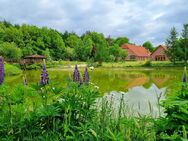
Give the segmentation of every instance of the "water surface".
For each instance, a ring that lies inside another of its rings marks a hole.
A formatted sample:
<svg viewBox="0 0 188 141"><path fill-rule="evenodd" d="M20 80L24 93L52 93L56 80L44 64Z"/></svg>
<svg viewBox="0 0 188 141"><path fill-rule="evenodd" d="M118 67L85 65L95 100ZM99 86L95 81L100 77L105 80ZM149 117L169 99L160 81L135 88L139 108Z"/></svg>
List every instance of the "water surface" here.
<svg viewBox="0 0 188 141"><path fill-rule="evenodd" d="M120 91L127 92L129 88L133 88L137 86L142 86L147 89L149 89L152 85L152 84L156 85L156 87L160 89L165 87L171 89L175 89L177 82L180 82L182 79L183 69L179 68L167 68L157 69L145 68L123 69L110 69L98 68L93 70L89 70L91 82L95 85L97 85L102 93L104 93L114 91ZM61 85L65 86L67 83L72 77L73 68L69 68L71 69L48 69L49 73L50 81L58 82ZM41 71L39 70L33 70L25 72L29 83L36 83L40 81L40 75ZM7 77L5 78L5 82L11 84L22 83L22 76L10 76L12 77ZM83 70L83 68L80 69L81 75L83 75L84 68Z"/></svg>
<svg viewBox="0 0 188 141"><path fill-rule="evenodd" d="M161 113L159 105L158 106L159 99L165 99L165 92L168 90L177 90L177 83L181 81L183 73L183 69L177 68L169 68L155 69L147 68L117 69L110 69L98 68L93 70L89 70L90 80L94 86L97 86L107 100L111 100L113 96L113 100L112 103L114 108L116 112L120 104L120 100L123 96L123 101L125 102L127 107L123 109L130 109L130 113L134 116L143 115L151 115L155 117L159 116ZM66 86L68 82L72 79L72 73L74 68L70 68L66 69L48 69L50 81L59 83L59 85ZM26 72L27 79L30 84L34 83L38 83L40 81L40 77L41 71L39 70L32 70ZM22 75L18 76L10 77L5 77L5 83L12 85L20 83L23 83ZM81 75L83 76L84 68L80 68Z"/></svg>

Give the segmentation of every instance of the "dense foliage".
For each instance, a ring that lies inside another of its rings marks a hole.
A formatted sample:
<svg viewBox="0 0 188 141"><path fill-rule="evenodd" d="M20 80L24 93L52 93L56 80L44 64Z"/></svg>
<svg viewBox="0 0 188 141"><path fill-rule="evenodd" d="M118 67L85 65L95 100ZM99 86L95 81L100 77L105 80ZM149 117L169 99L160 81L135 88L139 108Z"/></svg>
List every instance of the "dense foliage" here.
<svg viewBox="0 0 188 141"><path fill-rule="evenodd" d="M164 104L166 111L166 116L162 118L156 119L149 117L131 117L125 115L127 109L123 108L124 103L120 100L118 112L113 110L110 102L105 99L102 99L98 90L92 86L85 85L81 85L74 83L69 83L67 87L60 87L53 84L42 86L34 85L30 86L24 85L19 85L12 87L4 85L0 85L0 115L1 113L0 122L0 136L1 140L45 140L100 140L141 141L168 140L180 140L187 139L187 110L187 87L184 87L176 97L167 99ZM97 99L101 99L101 103L96 106ZM114 113L118 114L114 117Z"/></svg>
<svg viewBox="0 0 188 141"><path fill-rule="evenodd" d="M178 34L175 28L173 27L170 32L170 34L167 40L166 39L166 44L168 48L168 49L167 53L170 59L173 63L176 63L176 61L184 61L185 66L187 65L188 55L188 24L184 24L180 38L178 38Z"/></svg>
<svg viewBox="0 0 188 141"><path fill-rule="evenodd" d="M25 56L35 54L46 55L49 59L58 60L62 59L63 60L70 60L99 62L100 64L104 61L116 61L124 59L127 53L119 47L124 43L128 43L129 42L128 38L124 37L120 37L116 39L112 39L111 37L106 38L102 33L92 32L87 32L80 36L76 35L75 33L71 33L67 32L61 33L56 30L45 27L40 28L36 26L23 24L24 25L13 25L6 21L2 21L4 22L0 22L0 55L4 57L8 61L16 61Z"/></svg>
<svg viewBox="0 0 188 141"><path fill-rule="evenodd" d="M186 83L182 85L182 90L176 93L175 93L162 103L165 108L166 117L162 117L158 120L156 125L158 126L158 134L160 137L161 138L165 140L176 140L180 141L184 139L184 140L188 138L187 136L188 126L187 122L188 118L188 86Z"/></svg>
<svg viewBox="0 0 188 141"><path fill-rule="evenodd" d="M155 136L154 131L149 123L149 119L146 118L136 119L128 117L113 119L111 110L106 101L104 101L100 110L95 106L96 100L100 95L97 89L90 86L80 86L76 84L69 84L68 88L57 87L50 85L44 87L36 86L24 86L18 85L11 89L9 86L1 86L0 92L1 102L0 111L1 115L0 120L0 136L1 140L71 140L133 140L146 140L150 141L155 140Z"/></svg>
<svg viewBox="0 0 188 141"><path fill-rule="evenodd" d="M143 43L143 47L144 47L150 51L152 53L154 50L155 49L153 45L150 41L147 41Z"/></svg>

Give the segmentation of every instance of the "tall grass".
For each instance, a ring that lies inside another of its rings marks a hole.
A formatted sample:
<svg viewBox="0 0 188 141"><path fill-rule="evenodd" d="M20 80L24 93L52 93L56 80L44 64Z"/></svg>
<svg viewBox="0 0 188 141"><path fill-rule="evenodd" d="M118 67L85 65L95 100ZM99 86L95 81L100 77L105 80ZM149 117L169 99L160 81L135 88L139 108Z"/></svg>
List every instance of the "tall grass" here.
<svg viewBox="0 0 188 141"><path fill-rule="evenodd" d="M86 140L97 141L106 141L110 140L119 141L144 141L165 140L164 133L171 135L167 131L175 117L168 113L166 117L155 119L149 116L132 117L127 115L127 109L125 108L125 104L123 100L123 95L116 110L112 105L113 97L110 101L102 98L100 92L94 87L86 85L80 85L76 83L70 83L65 87L60 87L53 84L42 86L35 85L29 86L18 85L10 88L9 86L3 85L0 86L0 138L2 141L23 140L57 141L60 140L71 140L82 141ZM183 120L179 124L181 128L177 126L173 129L174 135L172 131L171 137L167 138L171 141L176 134L180 139L187 138L187 125L182 122L186 121L186 115L184 112L185 119ZM179 129L181 129L182 133L178 133ZM180 107L183 103L179 102Z"/></svg>
<svg viewBox="0 0 188 141"><path fill-rule="evenodd" d="M8 64L6 62L5 67L5 75L9 76L14 75L18 75L22 73L21 69L18 67L14 65Z"/></svg>
<svg viewBox="0 0 188 141"><path fill-rule="evenodd" d="M67 88L57 87L50 85L42 87L37 85L27 86L18 85L11 89L9 86L2 85L0 89L0 99L1 103L0 114L1 114L0 121L0 136L1 140L71 140L131 140L146 140L150 141L155 139L155 133L152 127L152 123L150 122L150 118L146 117L136 119L131 117L121 116L123 109L119 109L119 117L115 119L112 113L114 112L111 108L110 103L103 101L100 106L100 109L96 104L96 99L100 97L100 93L97 89L90 86L80 86L74 83L70 83Z"/></svg>

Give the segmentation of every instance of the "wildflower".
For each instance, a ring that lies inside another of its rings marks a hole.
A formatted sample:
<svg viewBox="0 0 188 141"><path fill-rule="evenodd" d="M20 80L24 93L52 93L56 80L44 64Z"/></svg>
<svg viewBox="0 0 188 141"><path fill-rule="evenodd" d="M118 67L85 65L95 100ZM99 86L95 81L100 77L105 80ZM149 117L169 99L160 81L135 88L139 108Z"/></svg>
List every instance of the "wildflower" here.
<svg viewBox="0 0 188 141"><path fill-rule="evenodd" d="M95 85L94 88L99 89L99 87Z"/></svg>
<svg viewBox="0 0 188 141"><path fill-rule="evenodd" d="M79 82L80 83L81 82L80 73L76 64L73 74L73 81L75 82Z"/></svg>
<svg viewBox="0 0 188 141"><path fill-rule="evenodd" d="M3 58L0 58L0 85L3 83L4 79L4 63Z"/></svg>
<svg viewBox="0 0 188 141"><path fill-rule="evenodd" d="M40 84L43 85L45 85L49 83L49 79L48 72L46 68L45 62L44 60L44 64L42 69L41 78Z"/></svg>
<svg viewBox="0 0 188 141"><path fill-rule="evenodd" d="M185 65L184 69L183 82L186 83L187 81L187 77L186 79L187 76L186 67Z"/></svg>
<svg viewBox="0 0 188 141"><path fill-rule="evenodd" d="M87 67L86 67L83 78L83 82L86 82L84 83L89 84L90 79Z"/></svg>

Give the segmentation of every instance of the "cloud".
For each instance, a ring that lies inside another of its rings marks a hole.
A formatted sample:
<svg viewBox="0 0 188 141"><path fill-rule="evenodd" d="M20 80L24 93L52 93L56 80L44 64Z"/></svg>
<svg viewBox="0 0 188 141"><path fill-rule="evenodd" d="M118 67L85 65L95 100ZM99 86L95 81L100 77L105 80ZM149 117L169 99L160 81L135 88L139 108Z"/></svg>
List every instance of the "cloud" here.
<svg viewBox="0 0 188 141"><path fill-rule="evenodd" d="M160 44L164 44L165 40L168 36L170 29L172 26L176 27L178 31L181 31L182 24L188 23L187 19L188 11L188 4L187 0L183 0L179 1L175 0L111 0L67 0L23 0L16 0L13 2L10 0L0 0L0 20L5 19L13 23L23 24L24 23L31 24L35 24L39 26L46 26L60 30L62 33L66 30L75 32L80 35L88 30L100 32L104 33L105 36L111 35L112 37L125 36L129 37L131 41L138 44L142 44L143 42L148 40L153 42L156 45Z"/></svg>

